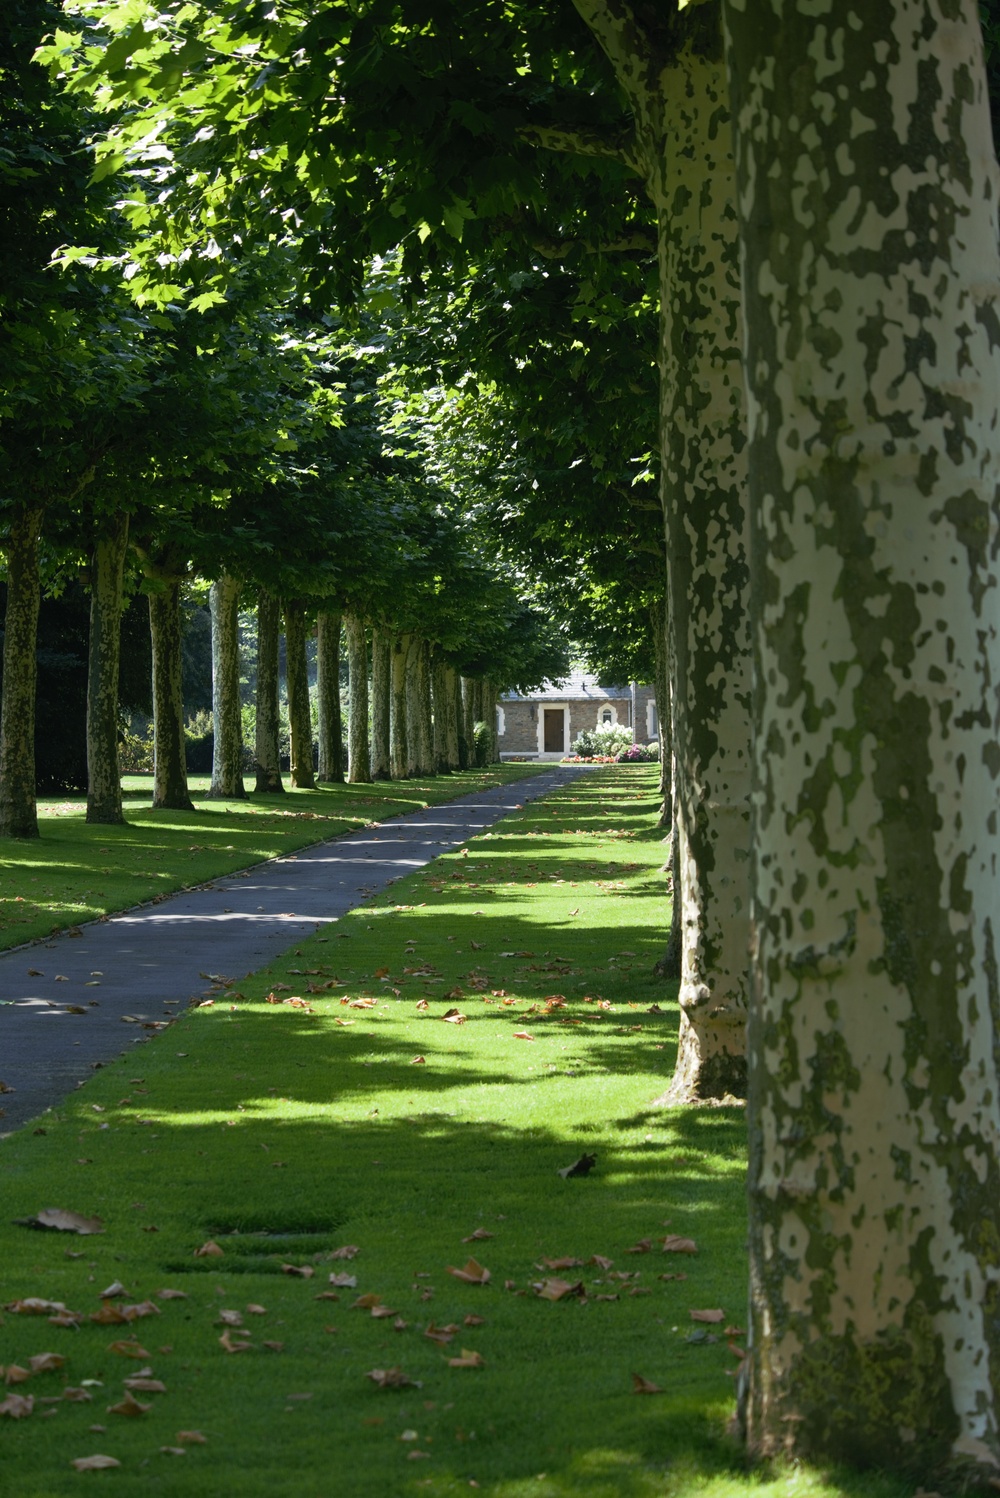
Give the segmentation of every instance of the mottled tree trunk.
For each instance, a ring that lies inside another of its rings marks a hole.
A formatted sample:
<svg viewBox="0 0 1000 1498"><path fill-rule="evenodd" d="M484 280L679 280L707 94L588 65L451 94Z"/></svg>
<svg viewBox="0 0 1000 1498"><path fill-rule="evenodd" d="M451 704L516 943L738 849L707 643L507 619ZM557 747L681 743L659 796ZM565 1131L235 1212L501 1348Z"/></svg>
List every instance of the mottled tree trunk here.
<svg viewBox="0 0 1000 1498"><path fill-rule="evenodd" d="M372 630L371 699L371 774L373 782L391 779L391 636L385 628L375 625Z"/></svg>
<svg viewBox="0 0 1000 1498"><path fill-rule="evenodd" d="M349 669L348 777L349 783L365 783L371 780L370 750L368 658L366 621L358 614L345 615Z"/></svg>
<svg viewBox="0 0 1000 1498"><path fill-rule="evenodd" d="M4 629L2 698L0 702L0 838L38 838L34 754L37 625L40 602L38 548L43 512L42 506L17 505L10 511L8 539L4 547L7 563L7 600Z"/></svg>
<svg viewBox="0 0 1000 1498"><path fill-rule="evenodd" d="M991 136L977 7L969 0L819 9L811 0L728 4L747 307L756 654L750 1169L751 1333L746 1421L752 1450L875 1464L954 1491L1000 1478L1000 1159L997 829L1000 548L1000 260L997 238L998 175Z"/></svg>
<svg viewBox="0 0 1000 1498"><path fill-rule="evenodd" d="M316 789L313 757L312 719L309 692L306 638L305 605L301 600L294 599L285 601L284 610L286 650L286 680L290 735L290 777L293 788Z"/></svg>
<svg viewBox="0 0 1000 1498"><path fill-rule="evenodd" d="M243 778L243 751L241 714L239 628L238 620L242 583L228 574L223 574L211 586L213 740L212 774L208 797L214 799L244 799L246 794Z"/></svg>
<svg viewBox="0 0 1000 1498"><path fill-rule="evenodd" d="M255 730L256 794L282 793L284 789L280 771L280 702L279 653L281 626L281 603L272 593L262 587L258 596L257 621L257 674Z"/></svg>
<svg viewBox="0 0 1000 1498"><path fill-rule="evenodd" d="M606 52L632 105L636 123L635 152L657 215L661 293L660 414L661 469L674 659L672 694L675 811L684 927L680 1036L676 1071L665 1102L744 1094L749 918L750 645L744 400L740 366L742 339L734 179L726 77L722 66L718 6L690 5L674 23L654 7L640 13L608 0L573 0Z"/></svg>
<svg viewBox="0 0 1000 1498"><path fill-rule="evenodd" d="M154 769L153 808L194 811L188 790L183 715L181 577L169 575L152 579L149 606L152 655L152 685L154 728Z"/></svg>
<svg viewBox="0 0 1000 1498"><path fill-rule="evenodd" d="M424 777L432 774L432 746L430 680L427 643L416 636L411 636L407 662L406 690L407 742L407 772L409 776Z"/></svg>
<svg viewBox="0 0 1000 1498"><path fill-rule="evenodd" d="M445 765L448 770L454 772L460 768L459 727L458 709L461 702L460 680L456 671L449 665L444 666L443 698L441 707L445 717Z"/></svg>
<svg viewBox="0 0 1000 1498"><path fill-rule="evenodd" d="M448 727L449 705L453 700L447 665L440 656L434 656L431 668L431 682L433 729L433 764L436 775L446 773L451 768L448 761Z"/></svg>
<svg viewBox="0 0 1000 1498"><path fill-rule="evenodd" d="M455 697L455 709L458 739L459 770L466 770L472 767L473 760L473 745L470 727L470 696L471 684L468 679L456 674Z"/></svg>
<svg viewBox="0 0 1000 1498"><path fill-rule="evenodd" d="M86 722L88 781L86 821L93 824L124 825L118 743L119 679L124 568L128 540L129 514L120 510L108 518L96 540L91 569L91 596L88 657L87 717Z"/></svg>
<svg viewBox="0 0 1000 1498"><path fill-rule="evenodd" d="M317 687L318 709L318 778L321 782L342 783L345 779L343 735L340 690L341 616L339 612L321 610L317 617Z"/></svg>
<svg viewBox="0 0 1000 1498"><path fill-rule="evenodd" d="M660 821L662 826L671 826L673 817L672 794L672 751L670 677L668 638L669 624L665 597L655 601L650 607L650 622L654 653L654 697L656 709L660 763L660 793L663 799Z"/></svg>
<svg viewBox="0 0 1000 1498"><path fill-rule="evenodd" d="M391 773L393 781L407 778L409 760L407 712L407 665L410 648L411 636L401 635L393 638L391 661L391 719L390 726L391 748Z"/></svg>

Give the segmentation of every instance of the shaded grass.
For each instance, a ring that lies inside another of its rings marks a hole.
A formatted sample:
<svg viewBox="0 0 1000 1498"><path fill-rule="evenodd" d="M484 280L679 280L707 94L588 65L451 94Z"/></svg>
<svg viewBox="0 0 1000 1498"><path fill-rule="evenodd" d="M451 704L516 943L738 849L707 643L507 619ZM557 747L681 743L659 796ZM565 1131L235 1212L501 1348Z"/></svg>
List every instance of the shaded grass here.
<svg viewBox="0 0 1000 1498"><path fill-rule="evenodd" d="M290 850L393 817L551 769L551 765L518 764L412 781L363 785L326 785L314 792L296 790L273 796L253 796L245 801L198 801L208 789L209 777L189 777L194 813L150 809L151 777L127 776L122 783L127 827L109 827L85 823L86 801L62 796L39 803L40 840L0 839L0 951L44 937L58 930L192 886Z"/></svg>
<svg viewBox="0 0 1000 1498"><path fill-rule="evenodd" d="M905 1491L888 1480L771 1472L747 1478L726 1432L736 1360L723 1336L690 1320L691 1309L722 1308L727 1326L742 1323L745 1298L744 1127L740 1108L651 1110L673 1061L676 1016L669 989L648 976L666 922L654 776L642 766L597 772L519 813L347 917L337 935L316 936L104 1071L41 1124L0 1144L8 1220L0 1225L4 1299L40 1294L90 1313L113 1278L137 1301L168 1285L188 1294L132 1326L149 1355L132 1364L108 1348L130 1328L54 1329L44 1319L6 1314L0 1356L6 1364L52 1348L67 1356L66 1368L17 1387L39 1395L100 1378L91 1404L60 1403L1 1429L10 1494L56 1498L92 1481L169 1498L368 1498L481 1491L495 1498L645 1498L860 1494L888 1498ZM103 1217L107 1232L94 1239L28 1232L8 1221L55 1204ZM147 1363L168 1388L139 1420L105 1413L121 1396L123 1374ZM220 1344L219 1310L241 1310L254 1348L228 1354ZM554 1274L584 1283L587 1299L541 1300L531 1286ZM423 1386L380 1393L364 1374L397 1364ZM123 1470L80 1478L69 1461L98 1450L118 1457ZM489 1285L466 1285L447 1273L473 1255L492 1272ZM407 1326L351 1308L356 1293L377 1293ZM599 1157L591 1176L565 1180L557 1173L585 1150ZM695 1238L694 1258L659 1251L666 1232ZM207 1436L183 1458L160 1454L190 1428ZM597 1255L614 1262L546 1269L541 1257ZM430 1321L460 1328L446 1348L423 1335ZM447 1365L463 1346L482 1354L480 1370ZM630 1391L633 1372L659 1384L664 1392L639 1398ZM329 1287L330 1273L356 1274L357 1289ZM224 1249L223 1257L194 1256L209 1236ZM359 1246L353 1261L330 1257L342 1245ZM468 1016L460 1026L442 1021L452 1006ZM494 1236L462 1242L478 1228Z"/></svg>

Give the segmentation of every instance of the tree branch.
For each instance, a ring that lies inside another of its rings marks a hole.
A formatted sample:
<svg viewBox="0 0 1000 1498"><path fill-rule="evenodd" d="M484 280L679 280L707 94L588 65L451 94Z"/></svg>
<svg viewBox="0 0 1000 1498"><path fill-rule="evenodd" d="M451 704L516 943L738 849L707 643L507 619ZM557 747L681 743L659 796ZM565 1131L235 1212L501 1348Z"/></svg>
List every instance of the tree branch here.
<svg viewBox="0 0 1000 1498"><path fill-rule="evenodd" d="M648 257L655 257L657 253L657 238L654 228L647 230L636 230L615 240L600 242L578 239L555 240L539 236L529 236L529 243L534 250L546 259L559 260L563 259L574 250L580 250L588 254L619 254L636 253Z"/></svg>
<svg viewBox="0 0 1000 1498"><path fill-rule="evenodd" d="M634 134L631 130L616 137L609 136L586 126L567 127L550 125L528 124L519 128L517 133L524 139L544 149L566 153L615 159L619 161L637 176L642 177L643 173L634 145Z"/></svg>

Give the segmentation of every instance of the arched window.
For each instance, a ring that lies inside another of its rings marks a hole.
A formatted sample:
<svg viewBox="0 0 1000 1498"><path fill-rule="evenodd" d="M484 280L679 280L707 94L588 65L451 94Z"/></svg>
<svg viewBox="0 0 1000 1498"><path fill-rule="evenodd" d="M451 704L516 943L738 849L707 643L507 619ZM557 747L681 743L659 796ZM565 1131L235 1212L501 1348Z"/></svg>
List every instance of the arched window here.
<svg viewBox="0 0 1000 1498"><path fill-rule="evenodd" d="M613 722L613 716L610 709L605 709L602 713L602 725L608 727L612 726Z"/></svg>

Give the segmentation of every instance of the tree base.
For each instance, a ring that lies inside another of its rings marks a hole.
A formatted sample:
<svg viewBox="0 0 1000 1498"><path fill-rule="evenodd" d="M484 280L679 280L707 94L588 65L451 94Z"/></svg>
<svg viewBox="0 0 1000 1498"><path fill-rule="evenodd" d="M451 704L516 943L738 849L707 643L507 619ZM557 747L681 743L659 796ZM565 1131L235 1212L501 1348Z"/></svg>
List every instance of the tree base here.
<svg viewBox="0 0 1000 1498"><path fill-rule="evenodd" d="M122 812L116 808L107 810L88 807L86 813L85 822L90 825L123 826L129 825Z"/></svg>
<svg viewBox="0 0 1000 1498"><path fill-rule="evenodd" d="M154 799L152 803L152 809L159 809L190 812L194 814L195 808L189 797L169 796L161 799Z"/></svg>
<svg viewBox="0 0 1000 1498"><path fill-rule="evenodd" d="M650 1104L654 1107L699 1106L741 1106L745 1103L747 1091L747 1066L745 1057L726 1053L721 1053L686 1066L680 1063L667 1090Z"/></svg>

